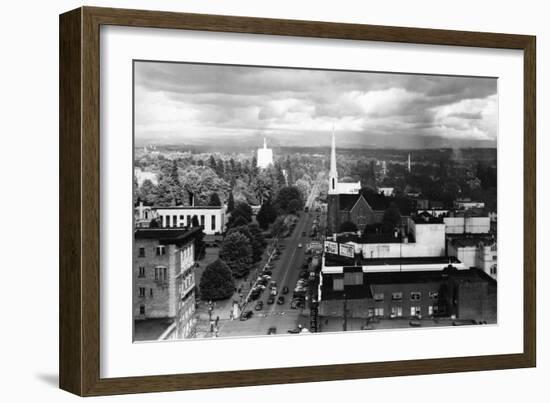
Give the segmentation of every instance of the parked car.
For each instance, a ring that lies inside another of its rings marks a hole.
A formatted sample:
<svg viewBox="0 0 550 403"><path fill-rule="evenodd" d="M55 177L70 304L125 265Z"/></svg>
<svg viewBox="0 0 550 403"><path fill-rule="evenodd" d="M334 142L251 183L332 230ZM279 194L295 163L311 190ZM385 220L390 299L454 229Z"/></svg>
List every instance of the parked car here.
<svg viewBox="0 0 550 403"><path fill-rule="evenodd" d="M275 302L275 297L272 295L270 295L267 301L267 304L271 305L272 304Z"/></svg>
<svg viewBox="0 0 550 403"><path fill-rule="evenodd" d="M288 333L295 334L297 334L301 332L301 328L300 327L296 327L298 328L290 329L289 328Z"/></svg>
<svg viewBox="0 0 550 403"><path fill-rule="evenodd" d="M270 288L276 288L277 286L277 285L276 281L271 281L270 284Z"/></svg>
<svg viewBox="0 0 550 403"><path fill-rule="evenodd" d="M277 328L274 326L273 326L269 328L267 334L269 335L276 334L277 332Z"/></svg>
<svg viewBox="0 0 550 403"><path fill-rule="evenodd" d="M283 295L284 294L288 294L289 290L290 289L286 286L284 286L282 290Z"/></svg>
<svg viewBox="0 0 550 403"><path fill-rule="evenodd" d="M270 292L271 297L272 296L276 296L278 292L276 287L273 287Z"/></svg>
<svg viewBox="0 0 550 403"><path fill-rule="evenodd" d="M302 248L302 243L299 243L297 247L300 248Z"/></svg>
<svg viewBox="0 0 550 403"><path fill-rule="evenodd" d="M257 310L258 311L263 309L263 301L258 301L255 306L255 310Z"/></svg>
<svg viewBox="0 0 550 403"><path fill-rule="evenodd" d="M284 296L279 296L277 300L277 304L279 305L283 305L285 303L285 299Z"/></svg>
<svg viewBox="0 0 550 403"><path fill-rule="evenodd" d="M265 270L264 268L263 273L263 274L270 275L272 275L272 271L270 270Z"/></svg>
<svg viewBox="0 0 550 403"><path fill-rule="evenodd" d="M291 306L290 304L291 309L297 309L305 307L302 301L303 300L297 299L293 299L291 302Z"/></svg>
<svg viewBox="0 0 550 403"><path fill-rule="evenodd" d="M243 313L240 318L241 321L245 321L249 319L253 316L253 311L249 310Z"/></svg>

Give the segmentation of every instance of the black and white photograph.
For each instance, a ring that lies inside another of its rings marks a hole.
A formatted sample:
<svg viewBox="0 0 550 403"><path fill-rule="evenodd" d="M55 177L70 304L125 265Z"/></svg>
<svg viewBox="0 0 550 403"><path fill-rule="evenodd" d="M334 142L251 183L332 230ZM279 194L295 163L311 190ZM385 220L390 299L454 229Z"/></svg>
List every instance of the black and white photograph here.
<svg viewBox="0 0 550 403"><path fill-rule="evenodd" d="M133 342L291 335L297 337L329 332L422 331L425 327L486 326L497 325L497 184L498 78L457 76L216 64L146 60L133 61L133 306Z"/></svg>

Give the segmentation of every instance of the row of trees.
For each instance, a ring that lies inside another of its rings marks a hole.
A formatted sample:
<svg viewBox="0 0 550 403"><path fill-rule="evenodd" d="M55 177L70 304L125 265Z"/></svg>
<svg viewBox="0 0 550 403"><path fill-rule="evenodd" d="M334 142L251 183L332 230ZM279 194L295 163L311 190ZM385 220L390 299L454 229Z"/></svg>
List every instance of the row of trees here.
<svg viewBox="0 0 550 403"><path fill-rule="evenodd" d="M202 300L215 300L229 298L234 293L234 280L246 277L261 258L267 244L258 225L252 222L252 208L247 204L239 201L234 207L227 225L227 230L219 254L219 259L207 266L201 278L199 286Z"/></svg>

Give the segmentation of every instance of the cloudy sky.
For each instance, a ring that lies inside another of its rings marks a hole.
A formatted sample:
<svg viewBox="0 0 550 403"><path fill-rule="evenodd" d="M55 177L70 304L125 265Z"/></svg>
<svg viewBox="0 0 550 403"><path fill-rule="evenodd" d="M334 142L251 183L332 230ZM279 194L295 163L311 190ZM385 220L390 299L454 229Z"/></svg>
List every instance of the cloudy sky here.
<svg viewBox="0 0 550 403"><path fill-rule="evenodd" d="M482 78L310 70L175 63L135 62L135 133L137 146L151 142L159 144L199 144L210 143L235 145L236 141L244 146L259 144L264 135L272 145L327 146L334 125L339 146L354 147L399 147L403 148L496 146L498 102L496 78Z"/></svg>

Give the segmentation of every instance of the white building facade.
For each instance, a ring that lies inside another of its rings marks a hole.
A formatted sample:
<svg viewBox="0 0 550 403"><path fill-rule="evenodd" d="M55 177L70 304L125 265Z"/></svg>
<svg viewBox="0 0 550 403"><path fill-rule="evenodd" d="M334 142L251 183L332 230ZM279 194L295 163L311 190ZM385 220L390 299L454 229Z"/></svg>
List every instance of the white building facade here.
<svg viewBox="0 0 550 403"><path fill-rule="evenodd" d="M264 141L263 148L259 148L257 152L257 167L262 169L266 169L268 167L273 164L273 153L272 149L268 148L267 147L266 139L264 137Z"/></svg>
<svg viewBox="0 0 550 403"><path fill-rule="evenodd" d="M176 206L174 207L160 207L155 209L158 221L162 228L191 227L193 222L193 217L196 216L198 222L203 228L203 232L208 235L222 234L225 230L226 220L225 206Z"/></svg>

